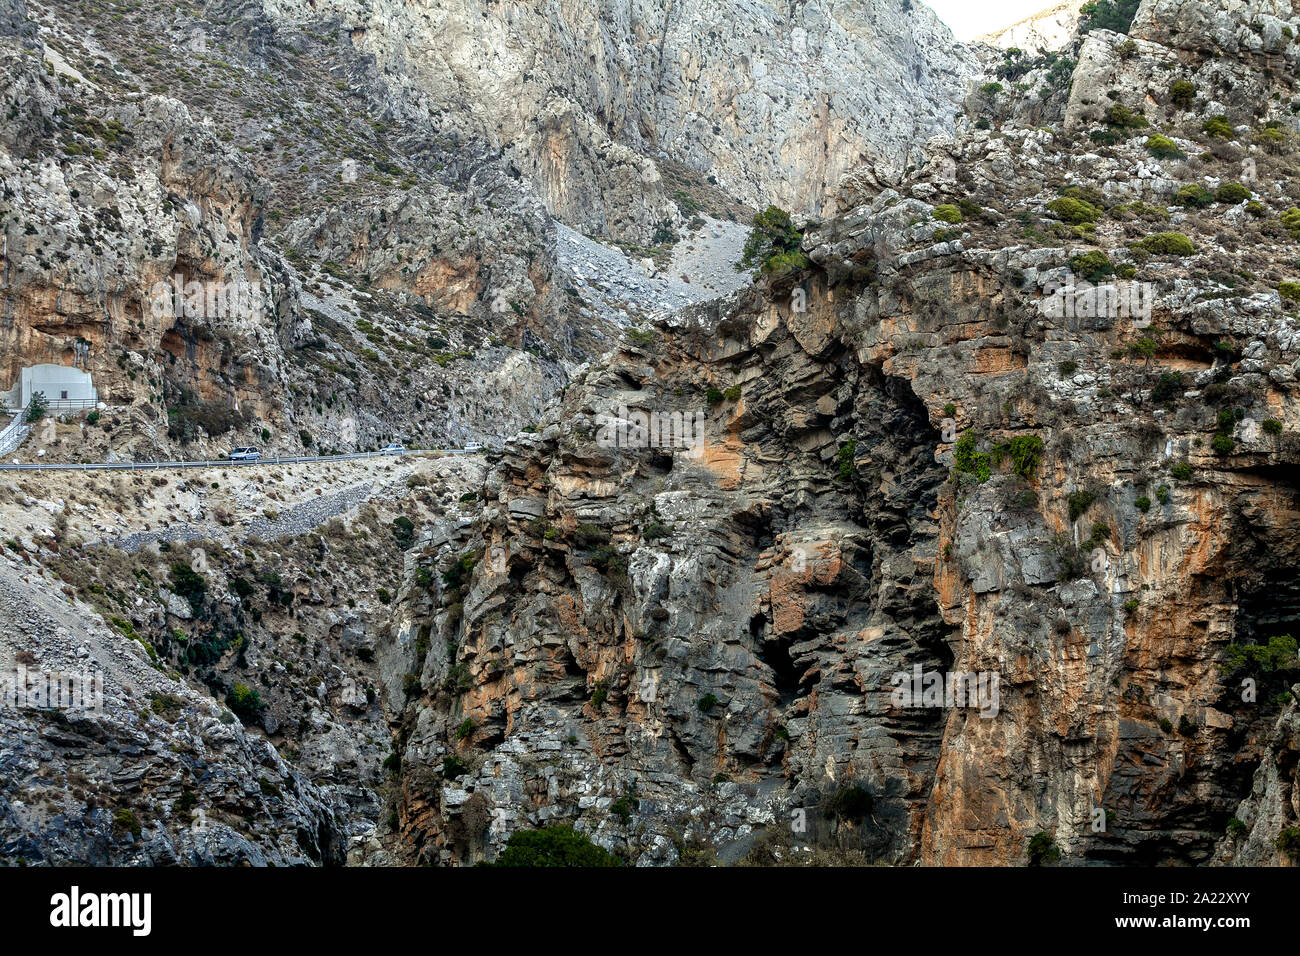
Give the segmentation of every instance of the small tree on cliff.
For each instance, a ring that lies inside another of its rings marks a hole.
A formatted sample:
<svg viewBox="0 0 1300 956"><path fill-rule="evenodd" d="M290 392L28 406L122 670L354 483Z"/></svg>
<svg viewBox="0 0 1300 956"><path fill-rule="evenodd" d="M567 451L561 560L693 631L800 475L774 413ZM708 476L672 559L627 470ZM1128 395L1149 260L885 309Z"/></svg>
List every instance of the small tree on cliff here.
<svg viewBox="0 0 1300 956"><path fill-rule="evenodd" d="M803 234L794 228L790 214L770 204L766 210L756 215L740 261L736 266L737 272L749 268L757 268L755 279L762 275L779 276L806 268L810 262L800 250Z"/></svg>

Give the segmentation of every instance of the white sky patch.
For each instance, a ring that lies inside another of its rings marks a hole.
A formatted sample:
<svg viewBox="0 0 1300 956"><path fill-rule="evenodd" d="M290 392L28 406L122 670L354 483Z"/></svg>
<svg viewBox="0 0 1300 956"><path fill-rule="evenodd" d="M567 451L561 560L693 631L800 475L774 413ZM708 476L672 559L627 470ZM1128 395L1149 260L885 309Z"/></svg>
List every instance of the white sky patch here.
<svg viewBox="0 0 1300 956"><path fill-rule="evenodd" d="M1053 0L924 0L952 30L958 40L969 41L977 36L1009 26L1029 16L1054 6ZM1080 6L1085 1L1079 0Z"/></svg>

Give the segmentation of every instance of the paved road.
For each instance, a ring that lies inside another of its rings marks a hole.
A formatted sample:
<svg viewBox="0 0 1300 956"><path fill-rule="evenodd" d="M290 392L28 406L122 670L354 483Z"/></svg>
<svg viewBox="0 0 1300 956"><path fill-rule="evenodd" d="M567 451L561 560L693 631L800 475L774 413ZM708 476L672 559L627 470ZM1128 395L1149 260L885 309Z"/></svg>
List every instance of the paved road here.
<svg viewBox="0 0 1300 956"><path fill-rule="evenodd" d="M248 467L302 463L346 461L386 456L395 457L403 455L435 453L456 455L475 454L461 449L434 449L427 452L366 452L329 456L263 457L254 461L233 461L225 459L194 461L75 463L31 464L0 464L0 470L23 471L57 471L125 470L132 471L147 470L226 467Z"/></svg>

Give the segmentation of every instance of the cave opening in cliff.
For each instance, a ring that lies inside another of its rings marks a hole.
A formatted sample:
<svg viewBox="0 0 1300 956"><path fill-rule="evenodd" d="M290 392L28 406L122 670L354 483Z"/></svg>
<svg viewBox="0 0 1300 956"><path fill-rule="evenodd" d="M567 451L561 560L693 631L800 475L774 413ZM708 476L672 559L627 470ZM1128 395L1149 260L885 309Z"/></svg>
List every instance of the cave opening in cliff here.
<svg viewBox="0 0 1300 956"><path fill-rule="evenodd" d="M790 640L770 635L765 636L767 629L767 621L765 615L757 614L750 618L749 629L758 659L772 670L773 684L783 706L787 705L800 695L800 673L790 653Z"/></svg>

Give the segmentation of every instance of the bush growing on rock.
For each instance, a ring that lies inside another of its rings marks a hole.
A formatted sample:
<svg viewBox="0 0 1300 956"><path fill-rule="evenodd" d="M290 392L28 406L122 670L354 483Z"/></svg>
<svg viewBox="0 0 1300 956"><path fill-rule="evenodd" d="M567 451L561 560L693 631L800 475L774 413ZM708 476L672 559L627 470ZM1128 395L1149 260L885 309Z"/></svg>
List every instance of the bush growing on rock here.
<svg viewBox="0 0 1300 956"><path fill-rule="evenodd" d="M1040 831L1031 838L1028 848L1029 866L1038 866L1058 861L1061 856L1061 851L1056 845L1053 836L1045 831Z"/></svg>
<svg viewBox="0 0 1300 956"><path fill-rule="evenodd" d="M1046 208L1064 222L1076 225L1086 223L1096 223L1102 216L1103 210L1088 202L1067 196L1062 196L1048 203Z"/></svg>
<svg viewBox="0 0 1300 956"><path fill-rule="evenodd" d="M953 467L954 471L973 475L980 482L987 481L991 475L991 464L990 457L987 453L979 452L976 447L977 440L974 432L968 430L959 437L954 447Z"/></svg>
<svg viewBox="0 0 1300 956"><path fill-rule="evenodd" d="M1225 649L1225 660L1222 668L1225 673L1233 673L1239 670L1248 669L1266 674L1282 671L1293 671L1300 668L1300 660L1297 656L1297 640L1289 634L1272 637L1266 645L1246 644L1229 644Z"/></svg>
<svg viewBox="0 0 1300 956"><path fill-rule="evenodd" d="M1140 0L1091 0L1080 7L1079 30L1081 34L1094 30L1105 29L1124 34L1130 29L1134 18L1140 5Z"/></svg>
<svg viewBox="0 0 1300 956"><path fill-rule="evenodd" d="M1170 88L1171 103L1183 109L1190 109L1194 103L1196 92L1195 84L1187 80L1178 80L1173 83Z"/></svg>
<svg viewBox="0 0 1300 956"><path fill-rule="evenodd" d="M1240 183L1224 183L1219 186L1214 195L1216 202L1235 205L1251 199L1253 195L1252 191Z"/></svg>
<svg viewBox="0 0 1300 956"><path fill-rule="evenodd" d="M1171 159L1183 157L1183 153L1172 139L1162 134L1154 134L1147 139L1146 148L1154 157L1161 159Z"/></svg>
<svg viewBox="0 0 1300 956"><path fill-rule="evenodd" d="M963 215L959 207L953 204L942 204L935 207L933 213L933 217L938 220L950 224L960 224L963 220Z"/></svg>
<svg viewBox="0 0 1300 956"><path fill-rule="evenodd" d="M799 249L804 235L794 228L790 214L770 204L765 210L754 217L750 234L745 244L740 262L736 265L737 271L757 267L756 278L762 275L778 277L809 267L809 260Z"/></svg>
<svg viewBox="0 0 1300 956"><path fill-rule="evenodd" d="M1216 196L1200 184L1189 184L1180 188L1175 195L1174 202L1179 205L1189 208L1205 208L1212 204Z"/></svg>
<svg viewBox="0 0 1300 956"><path fill-rule="evenodd" d="M1078 254L1071 258L1070 263L1072 271L1091 282L1097 282L1114 273L1114 268L1109 257L1105 252L1098 250L1094 250Z"/></svg>
<svg viewBox="0 0 1300 956"><path fill-rule="evenodd" d="M1135 247L1156 255L1186 256L1195 253L1196 249L1190 238L1184 234L1176 232L1164 232L1151 235L1136 243Z"/></svg>
<svg viewBox="0 0 1300 956"><path fill-rule="evenodd" d="M1287 281L1279 283L1277 289L1282 296L1295 302L1300 302L1300 283Z"/></svg>
<svg viewBox="0 0 1300 956"><path fill-rule="evenodd" d="M1148 120L1142 113L1135 111L1120 103L1116 103L1109 107L1106 114L1106 121L1111 127L1119 129L1139 129L1146 128L1150 125Z"/></svg>
<svg viewBox="0 0 1300 956"><path fill-rule="evenodd" d="M996 445L993 451L993 461L1000 466L1002 461L1008 459L1012 462L1014 472L1022 479L1029 480L1035 476L1041 459L1044 446L1042 439L1036 435L1025 435L1016 437L1007 442Z"/></svg>
<svg viewBox="0 0 1300 956"><path fill-rule="evenodd" d="M516 832L512 834L494 865L501 867L616 867L622 865L618 859L566 825L558 825L538 830Z"/></svg>
<svg viewBox="0 0 1300 956"><path fill-rule="evenodd" d="M1281 224L1291 233L1294 238L1300 239L1300 207L1294 207L1281 214Z"/></svg>
<svg viewBox="0 0 1300 956"><path fill-rule="evenodd" d="M1233 137L1233 127L1225 115L1216 115L1205 122L1202 128L1203 132L1212 137L1227 139Z"/></svg>
<svg viewBox="0 0 1300 956"><path fill-rule="evenodd" d="M206 578L182 562L177 562L171 566L171 586L173 591L188 601L192 608L196 611L201 607L207 590L207 583Z"/></svg>
<svg viewBox="0 0 1300 956"><path fill-rule="evenodd" d="M235 683L228 694L227 703L231 711L243 720L249 721L256 720L265 706L260 697L260 692L241 683Z"/></svg>
<svg viewBox="0 0 1300 956"><path fill-rule="evenodd" d="M395 537L399 546L404 550L408 550L414 541L415 533L414 523L404 515L394 519L391 525Z"/></svg>

